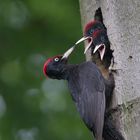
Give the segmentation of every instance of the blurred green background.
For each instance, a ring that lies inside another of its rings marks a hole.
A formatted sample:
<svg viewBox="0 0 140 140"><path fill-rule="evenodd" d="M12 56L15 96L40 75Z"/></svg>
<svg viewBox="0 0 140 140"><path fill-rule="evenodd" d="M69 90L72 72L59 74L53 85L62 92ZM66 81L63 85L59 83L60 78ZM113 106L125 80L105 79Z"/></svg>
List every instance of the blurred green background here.
<svg viewBox="0 0 140 140"><path fill-rule="evenodd" d="M82 36L82 30L80 20L79 0L0 0L0 140L72 140L87 140L91 138L90 133L81 120L69 93L66 82L62 81L46 79L42 71L44 61L49 57L64 53L76 41ZM79 47L71 56L70 63L79 63L84 61L83 47Z"/></svg>

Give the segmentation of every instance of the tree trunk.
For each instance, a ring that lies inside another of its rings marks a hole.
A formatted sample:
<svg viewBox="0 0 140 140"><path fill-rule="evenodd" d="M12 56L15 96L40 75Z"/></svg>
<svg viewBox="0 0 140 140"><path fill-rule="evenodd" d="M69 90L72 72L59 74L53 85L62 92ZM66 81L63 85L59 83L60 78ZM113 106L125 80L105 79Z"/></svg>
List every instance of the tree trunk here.
<svg viewBox="0 0 140 140"><path fill-rule="evenodd" d="M113 107L117 107L119 109L113 113L114 119L115 117L117 122L116 124L120 129L126 140L140 140L140 0L101 0L80 0L80 6L82 22L83 26L88 22L94 18L95 10L99 7L101 7L102 12L105 24L107 28L109 38L111 43L111 47L114 51L113 55L114 55L115 62L114 69L117 69L117 74L114 74L115 80L115 86L113 102ZM87 60L91 59L90 58L90 52L87 56Z"/></svg>

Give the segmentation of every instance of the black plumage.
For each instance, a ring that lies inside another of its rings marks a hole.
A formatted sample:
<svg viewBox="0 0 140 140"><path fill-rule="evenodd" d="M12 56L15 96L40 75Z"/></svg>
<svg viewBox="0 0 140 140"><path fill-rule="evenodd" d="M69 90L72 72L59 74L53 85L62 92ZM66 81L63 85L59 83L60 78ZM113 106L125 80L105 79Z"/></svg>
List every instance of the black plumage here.
<svg viewBox="0 0 140 140"><path fill-rule="evenodd" d="M103 78L100 72L94 63L90 62L86 62L79 65L73 66L73 67L70 71L70 75L67 80L68 80L69 89L70 89L72 96L75 102L80 115L87 126L93 133L96 139L98 140L102 139L103 126L104 122L105 101L105 87L104 83Z"/></svg>
<svg viewBox="0 0 140 140"><path fill-rule="evenodd" d="M86 125L93 133L96 139L97 140L102 140L102 137L106 138L110 138L110 140L122 140L124 139L120 139L120 137L113 134L120 133L111 126L111 128L108 120L108 116L106 119L105 116L105 83L106 85L105 80L102 75L100 71L97 67L93 62L85 62L81 64L73 65L67 64L67 58L66 58L62 56L57 56L52 58L48 59L44 65L44 73L49 77L55 79L62 79L67 80L69 89L70 89L71 94L72 98L76 105L77 109L80 114L81 117ZM113 129L110 134L110 128ZM114 139L111 138L116 138Z"/></svg>
<svg viewBox="0 0 140 140"><path fill-rule="evenodd" d="M96 139L97 140L102 140L103 126L104 122L105 102L105 89L104 80L100 72L96 66L93 62L85 62L81 64L77 65L69 65L65 63L66 59L61 59L61 57L56 57L60 60L59 61L55 61L56 58L54 58L48 63L44 65L44 70L47 76L54 79L64 79L68 81L68 86L71 92L72 98L76 105L77 109L80 114L81 117L86 125L93 133Z"/></svg>
<svg viewBox="0 0 140 140"><path fill-rule="evenodd" d="M99 7L95 12L94 19L101 22L102 24L103 22L103 17L101 9L101 7ZM106 28L106 27L105 26L105 28Z"/></svg>

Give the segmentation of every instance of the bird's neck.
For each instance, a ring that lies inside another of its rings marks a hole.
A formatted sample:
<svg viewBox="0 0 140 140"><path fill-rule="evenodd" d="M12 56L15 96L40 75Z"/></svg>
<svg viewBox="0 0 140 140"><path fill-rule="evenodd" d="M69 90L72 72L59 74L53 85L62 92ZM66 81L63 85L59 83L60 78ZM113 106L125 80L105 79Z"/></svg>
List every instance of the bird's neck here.
<svg viewBox="0 0 140 140"><path fill-rule="evenodd" d="M67 80L70 75L71 71L73 71L73 69L74 69L76 65L66 64L68 65L63 66L60 70L59 74L57 75L57 79L60 79Z"/></svg>

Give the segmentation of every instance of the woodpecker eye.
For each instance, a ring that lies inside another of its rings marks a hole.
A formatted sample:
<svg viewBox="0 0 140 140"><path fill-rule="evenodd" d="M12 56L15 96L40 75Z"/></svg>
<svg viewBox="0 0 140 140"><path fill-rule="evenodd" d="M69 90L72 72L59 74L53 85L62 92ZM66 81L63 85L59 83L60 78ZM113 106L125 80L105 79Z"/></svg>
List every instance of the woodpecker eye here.
<svg viewBox="0 0 140 140"><path fill-rule="evenodd" d="M59 58L57 57L53 60L56 62L60 61L59 60Z"/></svg>
<svg viewBox="0 0 140 140"><path fill-rule="evenodd" d="M94 31L94 29L90 29L89 32L89 33L91 36Z"/></svg>

